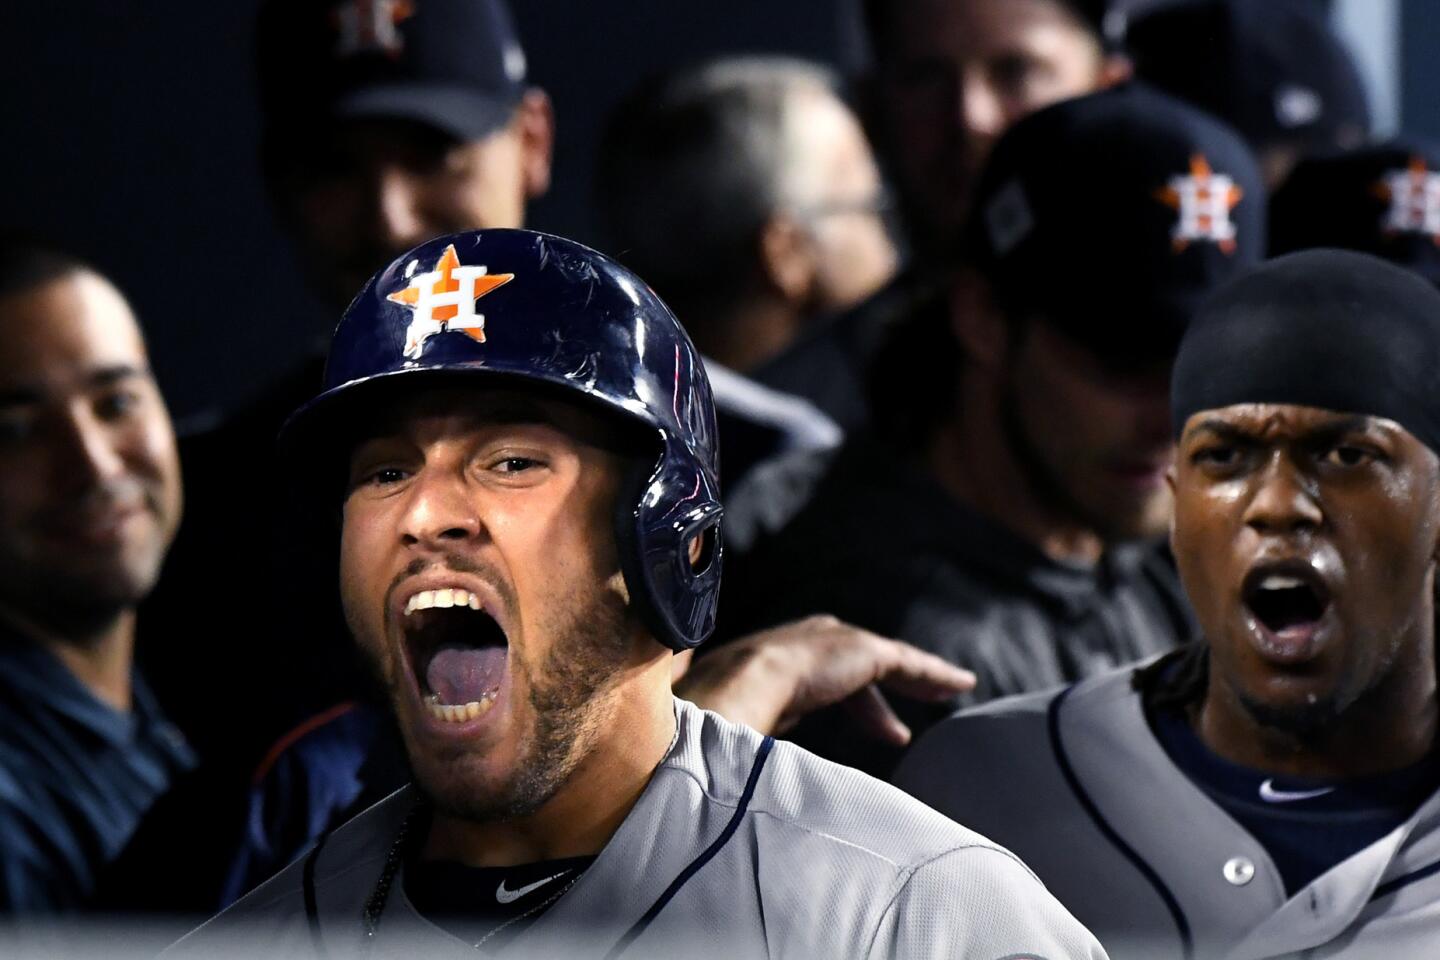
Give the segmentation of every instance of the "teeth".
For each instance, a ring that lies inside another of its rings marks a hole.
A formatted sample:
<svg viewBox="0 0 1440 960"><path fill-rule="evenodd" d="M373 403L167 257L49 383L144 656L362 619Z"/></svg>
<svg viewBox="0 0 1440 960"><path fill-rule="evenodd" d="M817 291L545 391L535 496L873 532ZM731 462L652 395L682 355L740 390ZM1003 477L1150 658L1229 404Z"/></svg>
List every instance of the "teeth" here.
<svg viewBox="0 0 1440 960"><path fill-rule="evenodd" d="M462 589L441 588L437 590L422 591L410 597L407 602L404 611L407 616L416 611L434 608L468 607L473 610L479 610L483 607L477 596L470 592Z"/></svg>
<svg viewBox="0 0 1440 960"><path fill-rule="evenodd" d="M477 701L471 701L464 704L442 704L438 702L438 695L430 694L425 699L426 707L434 718L445 722L458 723L475 719L492 709L496 694L490 692Z"/></svg>
<svg viewBox="0 0 1440 960"><path fill-rule="evenodd" d="M1259 588L1263 590L1281 590L1298 588L1305 586L1304 581L1297 577L1281 575L1270 575L1260 582Z"/></svg>

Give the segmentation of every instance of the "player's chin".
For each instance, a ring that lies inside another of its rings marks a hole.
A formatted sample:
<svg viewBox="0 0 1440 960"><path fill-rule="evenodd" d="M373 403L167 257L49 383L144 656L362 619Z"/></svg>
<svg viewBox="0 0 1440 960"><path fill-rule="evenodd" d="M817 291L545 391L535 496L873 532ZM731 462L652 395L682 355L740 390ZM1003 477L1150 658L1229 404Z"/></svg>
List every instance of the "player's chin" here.
<svg viewBox="0 0 1440 960"><path fill-rule="evenodd" d="M527 812L522 779L518 774L518 765L508 751L437 747L433 745L410 745L410 761L415 780L420 790L439 810L474 821L485 821L512 817Z"/></svg>
<svg viewBox="0 0 1440 960"><path fill-rule="evenodd" d="M1241 704L1254 720L1263 727L1301 737L1313 736L1329 728L1341 714L1343 699L1335 682L1324 676L1291 676L1272 674L1263 679L1245 684L1239 694Z"/></svg>

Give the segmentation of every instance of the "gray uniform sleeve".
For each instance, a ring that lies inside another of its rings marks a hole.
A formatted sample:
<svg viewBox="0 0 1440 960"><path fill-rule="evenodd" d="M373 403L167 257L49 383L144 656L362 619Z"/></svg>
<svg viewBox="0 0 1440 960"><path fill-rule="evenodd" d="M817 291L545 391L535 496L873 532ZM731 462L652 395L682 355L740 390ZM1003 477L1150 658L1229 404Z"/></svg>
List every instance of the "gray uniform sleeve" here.
<svg viewBox="0 0 1440 960"><path fill-rule="evenodd" d="M918 867L903 884L883 918L867 956L874 959L909 960L951 958L960 960L998 960L1017 956L1056 960L1105 960L1106 954L1093 936L1075 919L1012 854L990 847L977 845L952 850Z"/></svg>

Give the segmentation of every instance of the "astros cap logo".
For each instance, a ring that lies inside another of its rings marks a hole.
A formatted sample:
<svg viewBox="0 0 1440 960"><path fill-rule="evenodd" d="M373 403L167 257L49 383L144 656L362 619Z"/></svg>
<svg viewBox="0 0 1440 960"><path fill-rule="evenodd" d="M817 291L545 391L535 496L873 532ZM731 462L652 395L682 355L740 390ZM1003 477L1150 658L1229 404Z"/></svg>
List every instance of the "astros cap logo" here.
<svg viewBox="0 0 1440 960"><path fill-rule="evenodd" d="M335 53L337 57L346 57L367 52L379 52L395 58L404 50L404 38L397 28L398 24L414 15L414 3L410 0L346 0L334 8L333 17L339 33Z"/></svg>
<svg viewBox="0 0 1440 960"><path fill-rule="evenodd" d="M1232 254L1236 247L1236 228L1230 214L1243 197L1243 191L1230 176L1213 172L1204 155L1196 153L1191 159L1189 175L1172 177L1167 186L1155 194L1162 202L1179 212L1179 220L1171 234L1175 252L1182 252L1195 242L1214 242L1223 253Z"/></svg>
<svg viewBox="0 0 1440 960"><path fill-rule="evenodd" d="M481 343L486 341L484 316L475 312L475 301L515 278L513 274L488 274L486 266L461 266L454 244L445 247L433 271L413 275L407 288L388 295L386 299L413 308L413 317L406 331L405 358L418 359L424 344L432 335L447 331L461 332Z"/></svg>
<svg viewBox="0 0 1440 960"><path fill-rule="evenodd" d="M1381 228L1387 235L1416 234L1428 236L1440 247L1440 173L1430 171L1423 157L1413 155L1407 169L1388 172L1375 187L1376 194L1390 204Z"/></svg>

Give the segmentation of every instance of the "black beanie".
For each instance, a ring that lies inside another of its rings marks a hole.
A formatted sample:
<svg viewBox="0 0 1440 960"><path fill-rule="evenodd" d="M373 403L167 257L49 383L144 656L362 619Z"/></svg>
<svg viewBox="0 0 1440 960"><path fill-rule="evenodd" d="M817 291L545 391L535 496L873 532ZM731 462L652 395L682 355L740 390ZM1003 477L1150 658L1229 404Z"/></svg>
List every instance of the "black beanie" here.
<svg viewBox="0 0 1440 960"><path fill-rule="evenodd" d="M1434 451L1440 452L1440 291L1413 273L1367 254L1321 249L1276 258L1223 286L1203 308L1183 339L1172 378L1172 416L1176 437L1194 413L1240 404L1267 403L1305 406L1392 419Z"/></svg>

